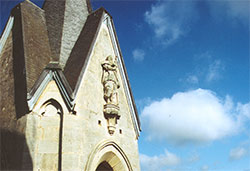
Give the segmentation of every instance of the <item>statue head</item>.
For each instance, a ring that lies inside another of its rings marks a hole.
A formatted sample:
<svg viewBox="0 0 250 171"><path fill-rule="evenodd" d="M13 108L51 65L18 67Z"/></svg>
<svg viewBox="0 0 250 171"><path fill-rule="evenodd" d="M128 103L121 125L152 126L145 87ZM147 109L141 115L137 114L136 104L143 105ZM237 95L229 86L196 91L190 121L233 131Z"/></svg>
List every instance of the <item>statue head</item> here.
<svg viewBox="0 0 250 171"><path fill-rule="evenodd" d="M106 60L110 62L108 63L113 63L113 59L112 55L108 55L110 56L107 56Z"/></svg>

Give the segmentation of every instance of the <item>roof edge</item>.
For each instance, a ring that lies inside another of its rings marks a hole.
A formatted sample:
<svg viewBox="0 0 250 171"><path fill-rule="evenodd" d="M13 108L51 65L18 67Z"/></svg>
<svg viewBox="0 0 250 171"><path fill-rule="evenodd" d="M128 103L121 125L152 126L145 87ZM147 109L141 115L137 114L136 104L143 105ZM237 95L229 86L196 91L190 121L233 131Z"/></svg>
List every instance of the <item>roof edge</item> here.
<svg viewBox="0 0 250 171"><path fill-rule="evenodd" d="M90 54L93 48L95 40L96 40L98 31L100 28L101 23L103 16L104 10L103 8L99 8L99 9L93 12L89 15L83 28L73 48L69 58L68 59L63 71L73 91L73 97L75 96L77 91L78 91L83 74L85 69L87 65L87 62L90 56ZM76 67L71 67L74 66Z"/></svg>
<svg viewBox="0 0 250 171"><path fill-rule="evenodd" d="M61 69L56 67L49 67L52 65L48 65L43 71L42 73L37 80L31 91L27 93L27 99L30 112L34 107L39 98L46 87L51 80L55 80L56 83L64 101L67 107L70 112L75 113L74 110L74 104L72 96L72 91L68 84L66 79L63 74Z"/></svg>
<svg viewBox="0 0 250 171"><path fill-rule="evenodd" d="M128 88L129 94L131 98L132 103L135 114L136 120L138 124L138 128L139 130L137 131L141 131L141 125L138 113L134 99L132 92L131 86L129 81L127 72L123 58L123 57L120 46L117 35L115 28L114 23L111 16L110 17L111 23L114 33L114 35L117 46L120 56L122 67L123 68L126 79L127 84ZM110 14L108 13L107 13L108 15ZM139 137L139 134L138 135Z"/></svg>
<svg viewBox="0 0 250 171"><path fill-rule="evenodd" d="M2 33L0 39L0 55L1 53L3 48L7 40L7 38L8 38L11 31L13 27L14 21L14 17L10 15L8 20Z"/></svg>
<svg viewBox="0 0 250 171"><path fill-rule="evenodd" d="M82 68L80 72L80 74L77 81L73 94L74 98L77 93L80 86L80 84L82 80L82 78L85 72L85 70L87 66L88 61L91 55L92 50L96 41L96 39L98 35L99 34L97 34L100 29L101 24L102 22L101 23L104 13L105 9L102 7L98 9L91 14L93 14L98 11L100 10L101 11L102 9L102 14L99 21L98 26L95 33L94 37L92 41L89 49L87 55L86 59Z"/></svg>

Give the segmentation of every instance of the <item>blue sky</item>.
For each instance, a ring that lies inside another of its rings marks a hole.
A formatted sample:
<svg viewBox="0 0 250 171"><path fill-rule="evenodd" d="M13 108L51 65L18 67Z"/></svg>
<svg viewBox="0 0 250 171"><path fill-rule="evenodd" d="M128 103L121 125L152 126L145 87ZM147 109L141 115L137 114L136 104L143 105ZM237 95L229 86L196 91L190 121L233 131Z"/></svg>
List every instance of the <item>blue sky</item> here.
<svg viewBox="0 0 250 171"><path fill-rule="evenodd" d="M142 124L142 130L139 142L139 147L141 167L142 171L191 170L250 170L250 126L249 51L249 1L233 0L214 1L206 0L190 0L120 1L116 0L112 1L105 0L101 1L94 0L92 5L95 10L103 5L113 17L118 37ZM1 33L6 22L10 10L18 1L1 1ZM32 1L40 5L43 1Z"/></svg>

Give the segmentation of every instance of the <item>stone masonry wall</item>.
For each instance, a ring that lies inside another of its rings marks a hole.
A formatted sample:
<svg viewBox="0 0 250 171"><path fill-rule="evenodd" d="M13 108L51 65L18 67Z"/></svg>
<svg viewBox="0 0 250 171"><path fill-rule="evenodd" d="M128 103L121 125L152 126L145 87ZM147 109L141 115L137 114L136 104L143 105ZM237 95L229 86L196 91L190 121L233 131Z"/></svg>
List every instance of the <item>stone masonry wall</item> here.
<svg viewBox="0 0 250 171"><path fill-rule="evenodd" d="M62 168L61 164L62 159L60 154L62 154L62 140L63 126L63 120L67 120L65 115L69 115L69 113L60 94L60 92L54 80L52 80L47 86L44 91L41 95L36 104L32 112L24 116L18 120L18 128L25 136L27 147L24 151L23 155L26 156L29 152L33 165L33 170L46 170L55 171ZM24 156L23 165L24 167L26 164L26 160ZM60 110L56 109L58 104L60 106ZM55 101L57 104L50 103Z"/></svg>
<svg viewBox="0 0 250 171"><path fill-rule="evenodd" d="M97 42L95 46L81 83L80 87L75 100L76 105L75 108L76 114L70 114L66 107L55 82L54 81L50 82L36 104L32 113L27 115L26 132L25 130L27 144L33 161L33 169L52 170L56 170L61 167L64 170L83 170L86 168L87 162L91 154L95 149L97 145L104 141L112 141L118 144L128 158L133 170L140 170L139 166L138 147L136 136L133 125L129 108L125 94L121 76L118 71L118 75L121 86L118 93L119 95L120 118L117 123L115 133L111 136L108 132L107 125L107 121L104 117L103 110L103 106L105 102L103 98L103 86L101 82L102 72L101 64L109 54L114 55L108 31L105 25L103 25L97 39ZM41 112L42 107L46 101L51 98L55 99L62 107L64 114L60 117L59 115L43 116ZM60 147L60 128L63 128L61 139L62 143Z"/></svg>

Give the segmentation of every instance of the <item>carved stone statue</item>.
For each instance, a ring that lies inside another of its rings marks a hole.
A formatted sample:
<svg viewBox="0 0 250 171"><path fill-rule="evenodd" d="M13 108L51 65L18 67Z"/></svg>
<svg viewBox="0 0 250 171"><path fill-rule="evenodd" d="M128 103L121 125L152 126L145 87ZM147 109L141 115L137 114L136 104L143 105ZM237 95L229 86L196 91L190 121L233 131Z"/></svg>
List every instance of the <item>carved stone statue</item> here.
<svg viewBox="0 0 250 171"><path fill-rule="evenodd" d="M117 89L120 87L119 82L117 76L117 64L113 61L113 57L111 55L106 58L106 60L102 63L103 71L102 81L104 88L104 98L108 105L109 104L113 104L118 105L118 98Z"/></svg>
<svg viewBox="0 0 250 171"><path fill-rule="evenodd" d="M115 130L115 126L117 122L117 119L119 119L119 111L118 98L118 94L117 90L118 90L120 86L119 81L117 75L117 66L116 62L111 55L109 55L102 64L103 72L102 78L102 82L104 89L104 99L106 103L104 106L104 113L105 117L108 121L108 128L109 132L111 135L113 134Z"/></svg>

